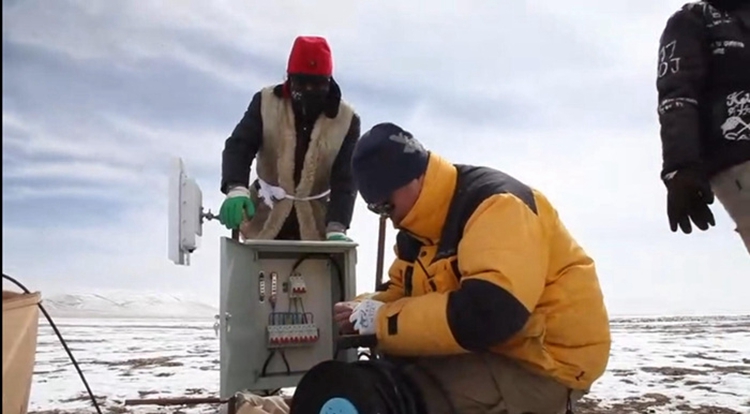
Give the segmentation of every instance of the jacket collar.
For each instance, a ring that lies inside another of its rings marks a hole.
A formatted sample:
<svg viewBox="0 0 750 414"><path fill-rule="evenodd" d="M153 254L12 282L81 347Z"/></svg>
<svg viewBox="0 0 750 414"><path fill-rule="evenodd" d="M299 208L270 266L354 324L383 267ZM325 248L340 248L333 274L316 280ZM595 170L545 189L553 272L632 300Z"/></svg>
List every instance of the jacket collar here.
<svg viewBox="0 0 750 414"><path fill-rule="evenodd" d="M428 164L421 190L417 200L412 208L397 227L411 234L426 244L436 244L439 240L455 190L457 178L457 171L455 166L433 152L430 152Z"/></svg>

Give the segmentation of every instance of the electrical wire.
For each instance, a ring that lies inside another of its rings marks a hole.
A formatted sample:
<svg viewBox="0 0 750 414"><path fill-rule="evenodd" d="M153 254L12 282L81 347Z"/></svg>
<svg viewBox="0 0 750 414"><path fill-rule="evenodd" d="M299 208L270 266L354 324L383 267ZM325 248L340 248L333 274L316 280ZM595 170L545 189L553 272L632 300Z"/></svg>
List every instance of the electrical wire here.
<svg viewBox="0 0 750 414"><path fill-rule="evenodd" d="M343 301L342 302L346 300L344 288L344 279L343 272L338 262L331 256L328 257L330 261L334 266L337 272L337 276L339 284L340 292L340 301Z"/></svg>
<svg viewBox="0 0 750 414"><path fill-rule="evenodd" d="M269 391L267 390L264 392L265 396L271 396L278 395L281 390L281 388L276 388L276 389Z"/></svg>
<svg viewBox="0 0 750 414"><path fill-rule="evenodd" d="M273 326L278 325L284 325L290 323L289 317L292 317L292 309L293 301L288 301L287 312L280 314L275 312L276 304L276 293L275 291L271 293L273 300L269 300L271 308L271 312L269 315L269 325ZM267 375L268 367L271 361L278 351L281 356L286 369L287 375L291 375L291 368L283 349L269 349L268 355L264 362L260 375L261 377L265 377ZM271 272L272 281L276 277L278 277L275 272ZM279 317L281 317L281 321L279 321ZM294 303L294 304L296 308L296 303ZM293 320L291 323L295 323ZM266 393L270 395L268 391Z"/></svg>
<svg viewBox="0 0 750 414"><path fill-rule="evenodd" d="M48 313L41 303L38 303L37 305L54 331L69 357L84 385L87 391L91 401L98 414L102 414L101 409L79 365L57 327ZM27 294L31 294L30 290L26 288L23 284L10 276L3 273L3 278L13 283L14 284Z"/></svg>
<svg viewBox="0 0 750 414"><path fill-rule="evenodd" d="M340 302L346 301L344 287L344 279L343 272L340 265L334 258L332 254L312 253L307 253L309 254L302 255L294 264L290 273L293 274L298 267L306 260L312 258L325 258L333 265L336 270L338 283L340 292Z"/></svg>
<svg viewBox="0 0 750 414"><path fill-rule="evenodd" d="M270 363L277 351L276 349L271 349L263 365L260 376L263 377L269 374L267 372ZM280 354L285 365L287 375L291 375L290 365L286 357L284 350L278 350L279 354Z"/></svg>
<svg viewBox="0 0 750 414"><path fill-rule="evenodd" d="M376 382L374 388L386 405L390 408L391 412L410 414L416 414L417 412L415 396L410 394L403 383L395 374L395 367L388 363L380 359L370 361L357 361L353 365L366 369L376 375L380 380Z"/></svg>
<svg viewBox="0 0 750 414"><path fill-rule="evenodd" d="M334 259L333 255L325 254L319 254L311 253L303 255L295 261L290 272L290 276L294 274L297 268L306 260L312 258L317 258L322 257L326 259L333 265L336 270L337 280L340 292L340 301L345 301L345 297L343 273L341 267L338 262ZM288 313L292 313L292 306L295 312L299 312L301 307L305 324L313 322L308 320L308 316L304 309L304 305L301 298L289 298L291 299L288 303ZM261 371L260 376L262 377L268 375L267 371L271 361L276 354L277 349L270 349ZM291 375L290 365L286 357L284 350L277 350L282 358L286 369L287 375ZM275 301L271 303L272 309L272 313L275 312ZM338 356L338 349L334 352ZM271 324L277 324L274 320ZM290 285L287 289L291 289Z"/></svg>

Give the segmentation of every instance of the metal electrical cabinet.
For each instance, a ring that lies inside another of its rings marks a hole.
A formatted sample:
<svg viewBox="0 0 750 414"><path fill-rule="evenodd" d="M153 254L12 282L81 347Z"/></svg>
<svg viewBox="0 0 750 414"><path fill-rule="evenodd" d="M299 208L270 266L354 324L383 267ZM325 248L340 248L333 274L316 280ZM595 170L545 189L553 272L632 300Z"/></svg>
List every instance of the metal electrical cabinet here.
<svg viewBox="0 0 750 414"><path fill-rule="evenodd" d="M338 330L333 319L333 305L338 301L352 299L356 293L356 242L285 241L265 240L240 242L224 236L221 240L220 311L221 317L220 362L220 393L222 398L228 398L240 391L260 392L296 386L306 371L319 362L332 359L354 361L357 357L356 350L343 350L337 353L336 344Z"/></svg>

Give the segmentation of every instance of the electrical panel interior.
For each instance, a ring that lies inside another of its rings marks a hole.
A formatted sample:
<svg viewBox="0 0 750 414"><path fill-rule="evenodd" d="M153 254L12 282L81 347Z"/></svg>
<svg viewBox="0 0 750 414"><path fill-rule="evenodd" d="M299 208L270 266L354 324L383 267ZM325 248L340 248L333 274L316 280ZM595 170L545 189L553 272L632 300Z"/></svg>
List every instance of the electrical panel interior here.
<svg viewBox="0 0 750 414"><path fill-rule="evenodd" d="M220 360L221 364L221 396L226 399L239 391L250 391L262 394L286 387L294 387L308 369L322 361L336 359L352 361L356 359L356 350L337 350L336 343L338 332L333 317L333 306L336 302L353 298L355 293L356 244L351 242L267 241L249 241L241 242L228 238L221 238Z"/></svg>

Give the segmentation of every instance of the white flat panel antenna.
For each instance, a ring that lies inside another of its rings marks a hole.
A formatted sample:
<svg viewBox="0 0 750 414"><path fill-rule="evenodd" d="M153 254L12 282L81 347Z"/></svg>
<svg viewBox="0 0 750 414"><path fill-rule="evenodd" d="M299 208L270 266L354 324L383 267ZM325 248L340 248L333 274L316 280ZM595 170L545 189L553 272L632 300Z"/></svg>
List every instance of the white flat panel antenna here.
<svg viewBox="0 0 750 414"><path fill-rule="evenodd" d="M189 255L199 247L202 234L202 192L194 179L187 176L183 162L181 158L174 158L171 162L169 171L168 218L168 258L177 265L189 265Z"/></svg>

